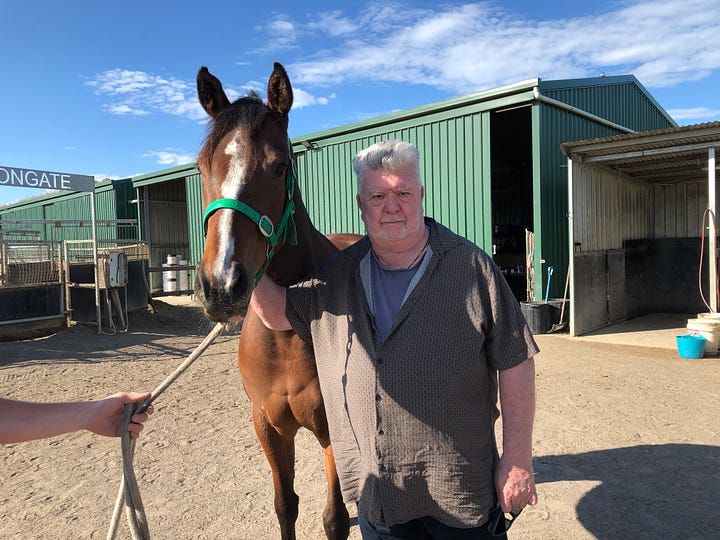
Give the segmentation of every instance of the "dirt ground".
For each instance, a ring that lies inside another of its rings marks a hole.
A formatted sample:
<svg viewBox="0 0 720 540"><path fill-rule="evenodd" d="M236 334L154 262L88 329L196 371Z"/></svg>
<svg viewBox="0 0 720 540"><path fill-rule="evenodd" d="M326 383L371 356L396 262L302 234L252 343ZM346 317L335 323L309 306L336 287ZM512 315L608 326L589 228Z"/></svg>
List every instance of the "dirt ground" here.
<svg viewBox="0 0 720 540"><path fill-rule="evenodd" d="M590 343L556 334L537 336L542 351L537 358L537 408L534 449L536 478L540 502L522 513L509 536L516 539L719 538L720 471L720 359L685 360L672 350ZM156 403L156 411L138 442L134 463L154 539L271 539L280 537L273 509L269 469L252 429L250 408L235 365L236 335L223 335ZM92 399L120 390L152 390L195 348L211 327L196 309L160 303L158 313L131 313L129 333L98 337L94 327L78 325L43 339L0 343L0 396L41 401ZM121 473L119 440L79 432L46 440L1 446L0 539L32 539L105 538ZM321 519L325 490L321 451L310 433L303 430L297 438L296 490L301 500L298 539L323 539ZM131 538L123 518L117 538ZM361 538L354 519L350 538Z"/></svg>

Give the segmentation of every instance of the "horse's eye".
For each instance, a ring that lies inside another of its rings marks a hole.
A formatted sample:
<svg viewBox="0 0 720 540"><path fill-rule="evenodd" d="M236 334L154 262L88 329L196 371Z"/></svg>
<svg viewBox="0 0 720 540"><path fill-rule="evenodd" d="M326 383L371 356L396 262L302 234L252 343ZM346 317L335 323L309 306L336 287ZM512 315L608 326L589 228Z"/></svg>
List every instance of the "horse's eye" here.
<svg viewBox="0 0 720 540"><path fill-rule="evenodd" d="M286 173L287 169L287 165L284 163L279 163L276 167L274 171L275 176L279 176L278 177L282 176Z"/></svg>

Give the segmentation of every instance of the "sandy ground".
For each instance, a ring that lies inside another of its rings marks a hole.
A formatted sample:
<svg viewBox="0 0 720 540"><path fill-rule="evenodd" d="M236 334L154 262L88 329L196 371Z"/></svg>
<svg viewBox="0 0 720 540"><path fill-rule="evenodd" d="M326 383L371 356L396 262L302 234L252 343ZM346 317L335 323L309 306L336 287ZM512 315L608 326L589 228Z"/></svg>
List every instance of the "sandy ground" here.
<svg viewBox="0 0 720 540"><path fill-rule="evenodd" d="M542 351L537 358L537 408L534 453L540 503L523 513L509 535L515 539L720 538L720 359L684 360L671 350L587 342L556 334L537 336ZM156 412L138 443L134 463L154 539L270 539L280 537L273 509L269 469L252 429L250 409L235 363L236 336L224 335L156 402ZM52 401L98 398L118 390L152 390L194 349L211 327L195 309L159 303L159 313L132 313L129 333L98 337L94 327L74 326L48 338L0 344L0 395L21 399ZM121 473L119 441L81 432L50 439L1 447L0 539L105 538ZM297 490L301 503L297 537L301 539L323 539L321 520L325 489L321 450L309 432L301 432L297 440ZM123 520L117 538L131 537ZM350 538L361 538L354 519Z"/></svg>

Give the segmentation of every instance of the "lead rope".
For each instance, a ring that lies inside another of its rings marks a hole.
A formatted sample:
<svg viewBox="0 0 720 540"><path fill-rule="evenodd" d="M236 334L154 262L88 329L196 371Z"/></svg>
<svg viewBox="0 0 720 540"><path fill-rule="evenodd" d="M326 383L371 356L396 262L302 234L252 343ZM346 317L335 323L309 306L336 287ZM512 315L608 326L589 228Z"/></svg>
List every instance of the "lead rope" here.
<svg viewBox="0 0 720 540"><path fill-rule="evenodd" d="M125 405L121 435L121 445L123 461L123 472L119 485L118 493L110 525L106 539L113 540L117 532L121 511L124 503L128 523L133 540L149 540L150 536L144 509L132 463L135 447L135 441L130 437L128 426L134 414L144 412L156 398L171 385L209 346L220 334L225 328L224 323L217 323L210 333L192 353L152 392L150 397L138 405L131 404Z"/></svg>

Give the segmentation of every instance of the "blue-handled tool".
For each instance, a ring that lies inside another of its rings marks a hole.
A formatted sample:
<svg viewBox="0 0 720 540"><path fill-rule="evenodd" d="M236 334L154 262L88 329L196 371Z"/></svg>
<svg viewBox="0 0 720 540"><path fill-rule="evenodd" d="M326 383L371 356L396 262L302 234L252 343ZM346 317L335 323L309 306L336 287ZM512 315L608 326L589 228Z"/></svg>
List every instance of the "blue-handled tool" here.
<svg viewBox="0 0 720 540"><path fill-rule="evenodd" d="M554 271L554 267L549 265L548 270L548 275L547 282L545 299L545 303L548 303L551 278L551 277Z"/></svg>

